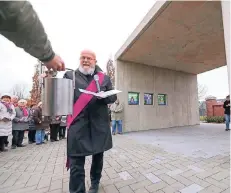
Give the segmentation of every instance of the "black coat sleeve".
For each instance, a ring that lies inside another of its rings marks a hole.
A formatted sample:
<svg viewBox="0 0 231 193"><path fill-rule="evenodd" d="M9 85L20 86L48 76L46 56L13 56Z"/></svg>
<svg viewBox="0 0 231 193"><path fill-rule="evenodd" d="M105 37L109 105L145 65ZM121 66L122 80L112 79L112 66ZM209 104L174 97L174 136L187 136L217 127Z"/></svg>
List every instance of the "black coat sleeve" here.
<svg viewBox="0 0 231 193"><path fill-rule="evenodd" d="M117 99L117 95L113 95L106 98L102 99L98 99L101 100L106 104L110 104L114 103ZM106 87L106 91L108 91L113 90L112 83L109 77L107 76L105 76L107 83Z"/></svg>
<svg viewBox="0 0 231 193"><path fill-rule="evenodd" d="M223 105L223 108L226 108L227 102L226 104L226 100Z"/></svg>
<svg viewBox="0 0 231 193"><path fill-rule="evenodd" d="M39 113L38 109L35 109L33 113L33 119L36 124L40 124L38 123L42 120L39 119Z"/></svg>
<svg viewBox="0 0 231 193"><path fill-rule="evenodd" d="M28 53L43 62L49 61L53 58L55 54L42 24L37 14L34 10L31 4L27 1L0 1L0 33L9 40L13 42L16 46L24 49L24 51Z"/></svg>

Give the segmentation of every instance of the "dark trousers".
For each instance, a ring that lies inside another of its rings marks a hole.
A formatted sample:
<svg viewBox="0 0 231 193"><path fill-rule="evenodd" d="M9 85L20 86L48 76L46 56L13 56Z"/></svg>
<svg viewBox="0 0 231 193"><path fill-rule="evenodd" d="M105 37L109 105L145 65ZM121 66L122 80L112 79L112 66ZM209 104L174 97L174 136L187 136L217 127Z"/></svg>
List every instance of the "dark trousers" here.
<svg viewBox="0 0 231 193"><path fill-rule="evenodd" d="M9 142L8 140L8 136L4 136L5 138L4 137L4 142L5 146L8 146Z"/></svg>
<svg viewBox="0 0 231 193"><path fill-rule="evenodd" d="M66 126L60 126L59 129L59 138L65 138L66 132Z"/></svg>
<svg viewBox="0 0 231 193"><path fill-rule="evenodd" d="M7 136L0 136L0 151L3 151L5 148L5 141L7 140Z"/></svg>
<svg viewBox="0 0 231 193"><path fill-rule="evenodd" d="M12 146L18 146L22 145L22 144L24 137L24 130L13 130L12 133L13 136L12 141Z"/></svg>
<svg viewBox="0 0 231 193"><path fill-rule="evenodd" d="M28 133L28 141L31 142L35 142L35 138L36 130L29 130Z"/></svg>
<svg viewBox="0 0 231 193"><path fill-rule="evenodd" d="M59 129L59 125L61 124L50 124L50 140L57 140Z"/></svg>
<svg viewBox="0 0 231 193"><path fill-rule="evenodd" d="M83 157L70 157L70 172L69 191L71 193L84 193L86 192L85 183L85 172L84 168L85 162L85 156L81 156ZM90 172L91 184L91 185L95 185L99 184L101 177L102 170L103 166L103 151L102 153L96 154L92 156L92 163Z"/></svg>

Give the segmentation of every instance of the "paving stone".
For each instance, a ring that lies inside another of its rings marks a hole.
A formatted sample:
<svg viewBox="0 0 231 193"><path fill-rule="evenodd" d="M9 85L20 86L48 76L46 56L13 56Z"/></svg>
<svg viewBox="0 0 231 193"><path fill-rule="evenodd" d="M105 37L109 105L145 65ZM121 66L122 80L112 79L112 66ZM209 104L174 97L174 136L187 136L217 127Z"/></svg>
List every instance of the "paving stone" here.
<svg viewBox="0 0 231 193"><path fill-rule="evenodd" d="M126 171L124 172L119 173L119 176L122 178L120 179L127 180L133 179L131 175L127 172Z"/></svg>
<svg viewBox="0 0 231 193"><path fill-rule="evenodd" d="M118 189L113 185L109 185L109 186L104 187L104 191L110 193L119 193Z"/></svg>
<svg viewBox="0 0 231 193"><path fill-rule="evenodd" d="M11 193L27 193L34 192L35 191L37 186L32 186L28 187L17 189L10 191L8 192Z"/></svg>
<svg viewBox="0 0 231 193"><path fill-rule="evenodd" d="M174 179L183 184L187 186L191 185L192 183L193 185L193 182L186 178L180 175L175 175L177 176L173 176Z"/></svg>
<svg viewBox="0 0 231 193"><path fill-rule="evenodd" d="M196 193L204 189L204 188L196 184L193 184L185 188L180 190L181 193Z"/></svg>
<svg viewBox="0 0 231 193"><path fill-rule="evenodd" d="M152 185L146 187L146 189L150 192L155 192L164 188L168 186L165 182L161 181L159 182L158 182Z"/></svg>
<svg viewBox="0 0 231 193"><path fill-rule="evenodd" d="M230 193L231 191L229 187L228 189L227 189L221 192L224 193Z"/></svg>
<svg viewBox="0 0 231 193"><path fill-rule="evenodd" d="M209 177L205 179L205 181L211 184L212 184L217 187L222 189L223 190L228 189L230 186L230 184L226 184L220 181L218 181L212 178L213 177Z"/></svg>
<svg viewBox="0 0 231 193"><path fill-rule="evenodd" d="M40 180L41 176L34 175L32 176L31 176L26 185L27 187L30 186L38 185L38 184Z"/></svg>
<svg viewBox="0 0 231 193"><path fill-rule="evenodd" d="M135 190L135 193L149 193L145 188L141 188L137 190Z"/></svg>
<svg viewBox="0 0 231 193"><path fill-rule="evenodd" d="M188 168L191 169L196 172L204 172L205 170L192 165L189 165Z"/></svg>
<svg viewBox="0 0 231 193"><path fill-rule="evenodd" d="M183 173L183 171L179 169L178 169L171 171L167 172L167 176L168 175L172 177L177 175Z"/></svg>
<svg viewBox="0 0 231 193"><path fill-rule="evenodd" d="M177 182L173 184L172 183L170 187L176 190L177 191L181 189L185 188L185 185L179 182Z"/></svg>
<svg viewBox="0 0 231 193"><path fill-rule="evenodd" d="M50 186L49 191L57 190L58 189L62 189L62 186L63 182L60 178L59 180L53 181L51 182Z"/></svg>
<svg viewBox="0 0 231 193"><path fill-rule="evenodd" d="M177 181L166 174L162 174L157 177L159 178L165 182L170 185L177 182Z"/></svg>
<svg viewBox="0 0 231 193"><path fill-rule="evenodd" d="M129 186L125 186L125 187L119 189L119 192L122 193L134 193L134 192Z"/></svg>
<svg viewBox="0 0 231 193"><path fill-rule="evenodd" d="M114 184L118 190L119 189L122 188L122 187L134 184L137 182L135 179L131 179L124 181L125 180L118 182L114 183Z"/></svg>
<svg viewBox="0 0 231 193"><path fill-rule="evenodd" d="M196 184L197 184L205 188L211 185L211 184L205 181L206 180L201 180L201 179L195 176L192 176L188 178L188 179Z"/></svg>
<svg viewBox="0 0 231 193"><path fill-rule="evenodd" d="M157 177L153 174L151 173L149 173L144 176L153 183L155 184L156 183L161 181L161 179Z"/></svg>
<svg viewBox="0 0 231 193"><path fill-rule="evenodd" d="M223 171L225 172L220 172L216 174L211 176L213 178L218 181L219 181L226 178L230 176L230 171Z"/></svg>
<svg viewBox="0 0 231 193"><path fill-rule="evenodd" d="M152 184L152 182L148 180L143 180L145 181L138 182L134 184L130 185L131 189L134 190L140 189L147 186Z"/></svg>
<svg viewBox="0 0 231 193"><path fill-rule="evenodd" d="M200 191L199 193L218 193L222 192L222 189L219 188L213 185L210 186Z"/></svg>
<svg viewBox="0 0 231 193"><path fill-rule="evenodd" d="M230 176L229 172L230 166L230 152L229 147L230 139L224 131L220 129L213 132L213 127L209 127L209 135L206 128L204 131L187 128L168 129L148 131L148 135L144 137L144 143L133 137L133 135L146 135L145 132L130 133L120 136L113 137L115 147L112 150L105 152L104 161L104 165L99 193L163 193L179 193L180 190L195 190L195 184L203 188L200 192L212 193L215 192L229 192L230 182ZM22 149L10 150L5 153L1 153L0 160L0 193L62 193L69 193L69 171L66 171L65 165L66 153L66 140L39 146L33 145L29 145ZM90 181L90 172L92 157L88 156L86 159L85 169L86 173L86 188L89 189ZM223 148L216 152L210 148L214 141ZM156 136L164 142L166 146L155 146L155 142ZM179 144L177 151L171 149L167 149L168 146L174 148L172 144ZM191 146L198 155L192 155L191 150ZM152 138L151 143L147 143L150 137ZM207 141L211 140L211 144Z"/></svg>

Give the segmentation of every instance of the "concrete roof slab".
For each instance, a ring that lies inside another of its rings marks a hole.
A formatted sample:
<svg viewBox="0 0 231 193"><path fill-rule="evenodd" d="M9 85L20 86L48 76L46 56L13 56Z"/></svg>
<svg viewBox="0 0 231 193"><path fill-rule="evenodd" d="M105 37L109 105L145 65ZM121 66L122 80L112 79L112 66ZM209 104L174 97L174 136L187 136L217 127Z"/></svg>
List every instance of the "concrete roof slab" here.
<svg viewBox="0 0 231 193"><path fill-rule="evenodd" d="M194 74L198 74L216 68L226 65L224 39L224 34L222 18L221 2L217 1L178 1L174 2L158 1L152 8L140 24L117 53L115 57L116 59L126 61L160 67Z"/></svg>

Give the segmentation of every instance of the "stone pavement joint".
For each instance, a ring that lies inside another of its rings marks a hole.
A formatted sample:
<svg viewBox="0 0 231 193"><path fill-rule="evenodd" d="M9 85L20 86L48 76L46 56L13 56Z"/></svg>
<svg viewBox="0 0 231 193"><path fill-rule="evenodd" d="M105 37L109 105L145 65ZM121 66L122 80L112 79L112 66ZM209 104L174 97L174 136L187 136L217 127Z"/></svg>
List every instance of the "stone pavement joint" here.
<svg viewBox="0 0 231 193"><path fill-rule="evenodd" d="M120 135L113 136L114 148L105 153L104 166L99 193L181 193L209 193L213 192L218 193L226 193L230 191L230 156L228 143L229 139L224 131L212 126L209 131L202 127L200 130L193 128L166 129ZM32 145L28 145L24 148L19 148L6 152L0 154L0 193L68 193L69 174L66 170L65 166L66 154L66 141L64 140L58 142L48 143L41 146ZM197 147L198 139L202 140L200 136L205 136L205 140L208 144L215 139L217 148L221 144L226 144L226 149L211 152L205 147ZM183 137L184 142L180 144L183 147L191 146L186 154L184 150L175 151L179 146L168 148L165 142L166 138L173 147L175 141ZM86 172L86 187L89 188L90 184L90 171L91 157L87 157L85 166ZM154 142L158 141L160 145L148 143L150 136L159 136L158 138L152 137ZM139 139L147 138L146 142ZM216 134L216 138L212 135Z"/></svg>

